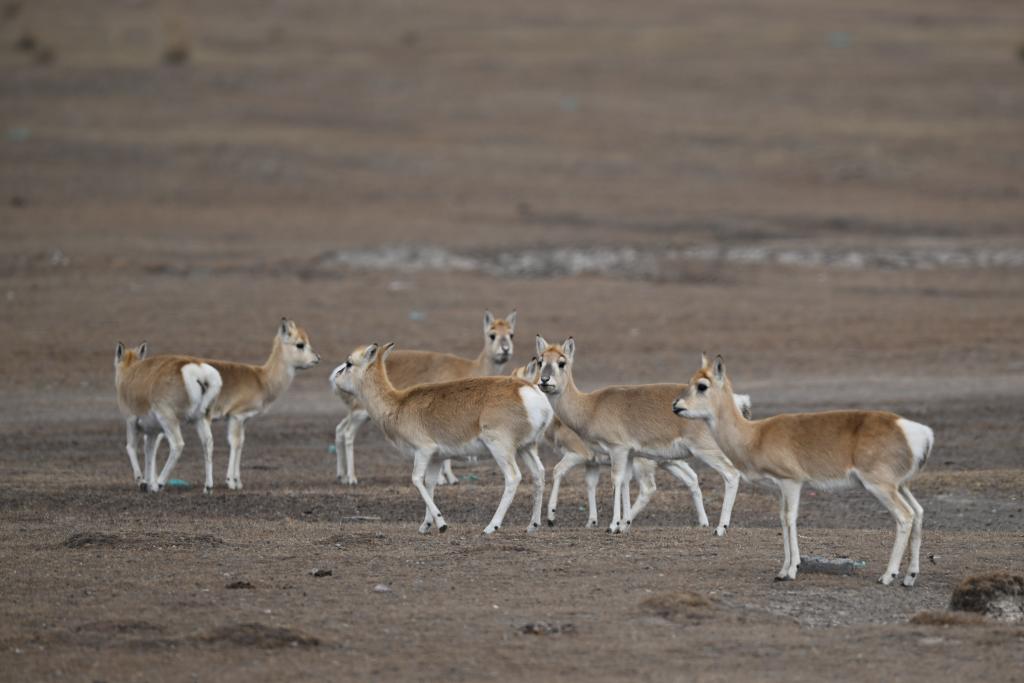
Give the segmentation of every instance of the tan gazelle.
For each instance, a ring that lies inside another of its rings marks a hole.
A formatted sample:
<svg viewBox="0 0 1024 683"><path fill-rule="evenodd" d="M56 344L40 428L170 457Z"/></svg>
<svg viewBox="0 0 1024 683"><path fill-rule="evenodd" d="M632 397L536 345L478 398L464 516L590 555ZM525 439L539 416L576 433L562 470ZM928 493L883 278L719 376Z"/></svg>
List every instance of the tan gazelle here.
<svg viewBox="0 0 1024 683"><path fill-rule="evenodd" d="M215 368L201 360L185 356L159 356L146 358L147 346L145 342L135 349L127 349L119 341L115 354L115 384L119 409L127 423L127 449L136 483L142 490L157 491L163 489L181 454L184 443L180 428L181 420L194 422L204 451L205 465L205 493L210 493L213 486L212 453L213 443L210 425L210 408L221 390L222 378ZM160 475L156 477L156 453L163 434L168 438L170 454ZM145 474L140 469L137 453L138 433L144 434Z"/></svg>
<svg viewBox="0 0 1024 683"><path fill-rule="evenodd" d="M721 355L711 364L703 354L700 367L685 391L673 402L673 410L680 416L706 422L723 451L747 477L774 481L778 486L784 545L784 563L776 579L795 579L800 561L796 521L801 488L805 484L829 489L859 483L887 508L897 522L897 533L887 569L878 581L889 586L897 576L909 539L911 546L910 563L902 584L912 587L920 570L920 550L923 509L911 493L907 485L926 462L935 439L931 428L888 412L860 410L784 414L749 422L734 407L731 387Z"/></svg>
<svg viewBox="0 0 1024 683"><path fill-rule="evenodd" d="M388 374L394 386L404 388L420 384L505 374L507 362L512 358L516 315L514 310L506 319L495 318L490 311L486 311L483 320L484 347L475 359L468 359L445 353L414 350L397 350L390 354L387 363ZM339 483L355 485L357 480L354 470L354 443L357 432L369 418L367 411L353 395L332 384L334 392L348 408L348 415L336 426L335 443L337 458L336 476ZM439 483L457 483L457 479L451 469L450 462L446 461L443 467L443 478Z"/></svg>
<svg viewBox="0 0 1024 683"><path fill-rule="evenodd" d="M664 401L674 399L686 386L677 384L659 384L610 386L588 393L581 392L575 385L572 370L576 343L571 337L561 344L550 344L539 335L536 340L541 369L537 386L547 394L558 418L584 439L590 445L608 453L611 463L614 495L613 518L608 531L616 533L625 532L650 499L650 492L642 487L636 503L623 514L623 496L627 495L628 475L633 453L657 461L669 461L670 471L689 485L696 509L703 512L703 503L696 474L682 459L692 454L720 473L725 483L722 512L715 535L724 535L729 524L739 481L739 473L722 453L705 426L694 424L680 424Z"/></svg>
<svg viewBox="0 0 1024 683"><path fill-rule="evenodd" d="M595 453L578 434L568 427L556 415L546 432L545 441L562 457L553 470L552 486L548 501L547 518L548 526L554 526L561 482L570 471L580 465L584 465L588 500L588 519L584 527L592 528L598 525L596 493L600 475L600 467L610 465L610 459L605 452ZM632 475L637 481L642 494L649 499L656 489L655 475L658 464L648 458L636 457L632 464ZM540 363L534 356L528 364L512 372L514 376L536 384L540 376ZM708 522L698 486L695 501L700 526L707 526ZM623 492L624 509L627 517L631 508L628 483ZM662 461L667 471L676 476L675 461ZM687 480L684 473L682 480L692 491L696 479Z"/></svg>
<svg viewBox="0 0 1024 683"><path fill-rule="evenodd" d="M483 533L490 534L499 528L516 492L521 476L516 460L518 454L530 472L534 488L533 510L529 532L539 529L543 497L544 469L537 452L537 445L551 421L553 412L546 398L535 386L514 377L485 377L419 385L399 390L390 381L385 361L393 345L371 345L354 350L331 374L331 383L356 396L390 441L414 460L412 482L426 503L426 513L419 532L426 533L435 525L441 533L448 527L432 496L444 460L489 452L503 473L505 486L498 508Z"/></svg>
<svg viewBox="0 0 1024 683"><path fill-rule="evenodd" d="M270 355L263 365L255 365L219 360L204 360L220 373L223 383L222 390L210 409L214 419L227 418L228 422L227 432L230 451L226 482L229 489L241 489L240 462L244 439L245 424L247 420L266 411L290 386L296 370L310 368L319 363L320 357L313 349L306 331L287 318L282 319L274 338Z"/></svg>

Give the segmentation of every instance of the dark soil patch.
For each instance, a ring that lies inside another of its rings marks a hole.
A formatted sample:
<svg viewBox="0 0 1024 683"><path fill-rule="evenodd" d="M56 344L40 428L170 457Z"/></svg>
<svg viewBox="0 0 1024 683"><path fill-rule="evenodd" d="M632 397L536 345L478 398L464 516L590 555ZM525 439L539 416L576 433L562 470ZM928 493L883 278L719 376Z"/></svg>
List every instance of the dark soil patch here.
<svg viewBox="0 0 1024 683"><path fill-rule="evenodd" d="M226 644L239 647L250 647L264 649L273 649L290 647L313 648L321 645L320 639L290 628L269 626L257 623L244 623L242 624L222 626L195 638L196 641L209 644Z"/></svg>

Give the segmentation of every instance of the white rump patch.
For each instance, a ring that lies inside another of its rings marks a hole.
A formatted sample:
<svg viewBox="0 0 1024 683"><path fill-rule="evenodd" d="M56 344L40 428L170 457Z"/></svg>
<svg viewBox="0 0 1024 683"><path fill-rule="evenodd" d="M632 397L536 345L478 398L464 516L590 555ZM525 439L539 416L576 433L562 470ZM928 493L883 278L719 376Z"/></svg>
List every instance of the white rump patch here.
<svg viewBox="0 0 1024 683"><path fill-rule="evenodd" d="M907 420L903 418L899 418L896 423L904 433L906 440L914 458L914 463L916 468L920 468L927 458L932 448L934 436L932 429L922 424Z"/></svg>
<svg viewBox="0 0 1024 683"><path fill-rule="evenodd" d="M190 401L187 415L191 420L204 415L220 393L222 386L222 379L218 371L212 366L206 363L189 363L182 366L181 371L185 389Z"/></svg>
<svg viewBox="0 0 1024 683"><path fill-rule="evenodd" d="M524 386L519 389L520 395L527 413L528 419L538 437L546 430L553 417L553 410L546 396L536 386Z"/></svg>
<svg viewBox="0 0 1024 683"><path fill-rule="evenodd" d="M733 394L733 399L736 406L747 419L750 419L751 413L751 399L749 395L741 394Z"/></svg>

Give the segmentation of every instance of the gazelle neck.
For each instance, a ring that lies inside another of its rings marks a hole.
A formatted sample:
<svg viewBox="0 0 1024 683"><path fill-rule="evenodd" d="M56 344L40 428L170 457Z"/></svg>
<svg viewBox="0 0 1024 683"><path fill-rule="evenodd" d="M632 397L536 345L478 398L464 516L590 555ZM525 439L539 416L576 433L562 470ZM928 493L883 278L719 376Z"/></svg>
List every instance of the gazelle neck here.
<svg viewBox="0 0 1024 683"><path fill-rule="evenodd" d="M747 462L750 458L751 447L754 441L756 429L754 425L744 417L735 402L731 388L716 407L712 416L706 420L710 431L727 457L734 461Z"/></svg>
<svg viewBox="0 0 1024 683"><path fill-rule="evenodd" d="M572 429L580 433L586 433L585 416L587 412L587 405L590 395L582 392L576 387L571 370L565 374L565 385L562 391L550 397L550 402L558 418Z"/></svg>
<svg viewBox="0 0 1024 683"><path fill-rule="evenodd" d="M372 418L379 422L385 417L394 411L397 405L397 391L391 382L387 374L384 362L375 362L366 369L360 388L360 396Z"/></svg>
<svg viewBox="0 0 1024 683"><path fill-rule="evenodd" d="M265 363L260 369L264 382L265 394L265 403L271 403L288 389L294 377L295 369L285 359L280 337L276 337L269 357Z"/></svg>
<svg viewBox="0 0 1024 683"><path fill-rule="evenodd" d="M484 348L477 357L474 362L475 374L480 377L498 375L504 374L504 364L499 364L494 361L489 349L489 345L485 343Z"/></svg>

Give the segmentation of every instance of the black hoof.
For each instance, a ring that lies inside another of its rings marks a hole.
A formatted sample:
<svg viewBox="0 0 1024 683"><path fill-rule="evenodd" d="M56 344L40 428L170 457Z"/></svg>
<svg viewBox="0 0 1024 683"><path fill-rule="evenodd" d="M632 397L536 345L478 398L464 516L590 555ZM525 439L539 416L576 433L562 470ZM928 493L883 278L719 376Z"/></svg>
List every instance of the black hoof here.
<svg viewBox="0 0 1024 683"><path fill-rule="evenodd" d="M626 526L631 525L631 520L627 521L626 522Z"/></svg>
<svg viewBox="0 0 1024 683"><path fill-rule="evenodd" d="M540 525L538 523L534 523L532 524L533 528L539 528Z"/></svg>
<svg viewBox="0 0 1024 683"><path fill-rule="evenodd" d="M440 533L445 533L448 527L447 524L443 524L438 527L439 534Z"/></svg>
<svg viewBox="0 0 1024 683"><path fill-rule="evenodd" d="M143 482L138 484L138 488L140 492L146 492L148 491L148 487L147 483Z"/></svg>
<svg viewBox="0 0 1024 683"><path fill-rule="evenodd" d="M547 522L547 523L549 527L553 527L555 525L555 521L553 519L549 519Z"/></svg>

